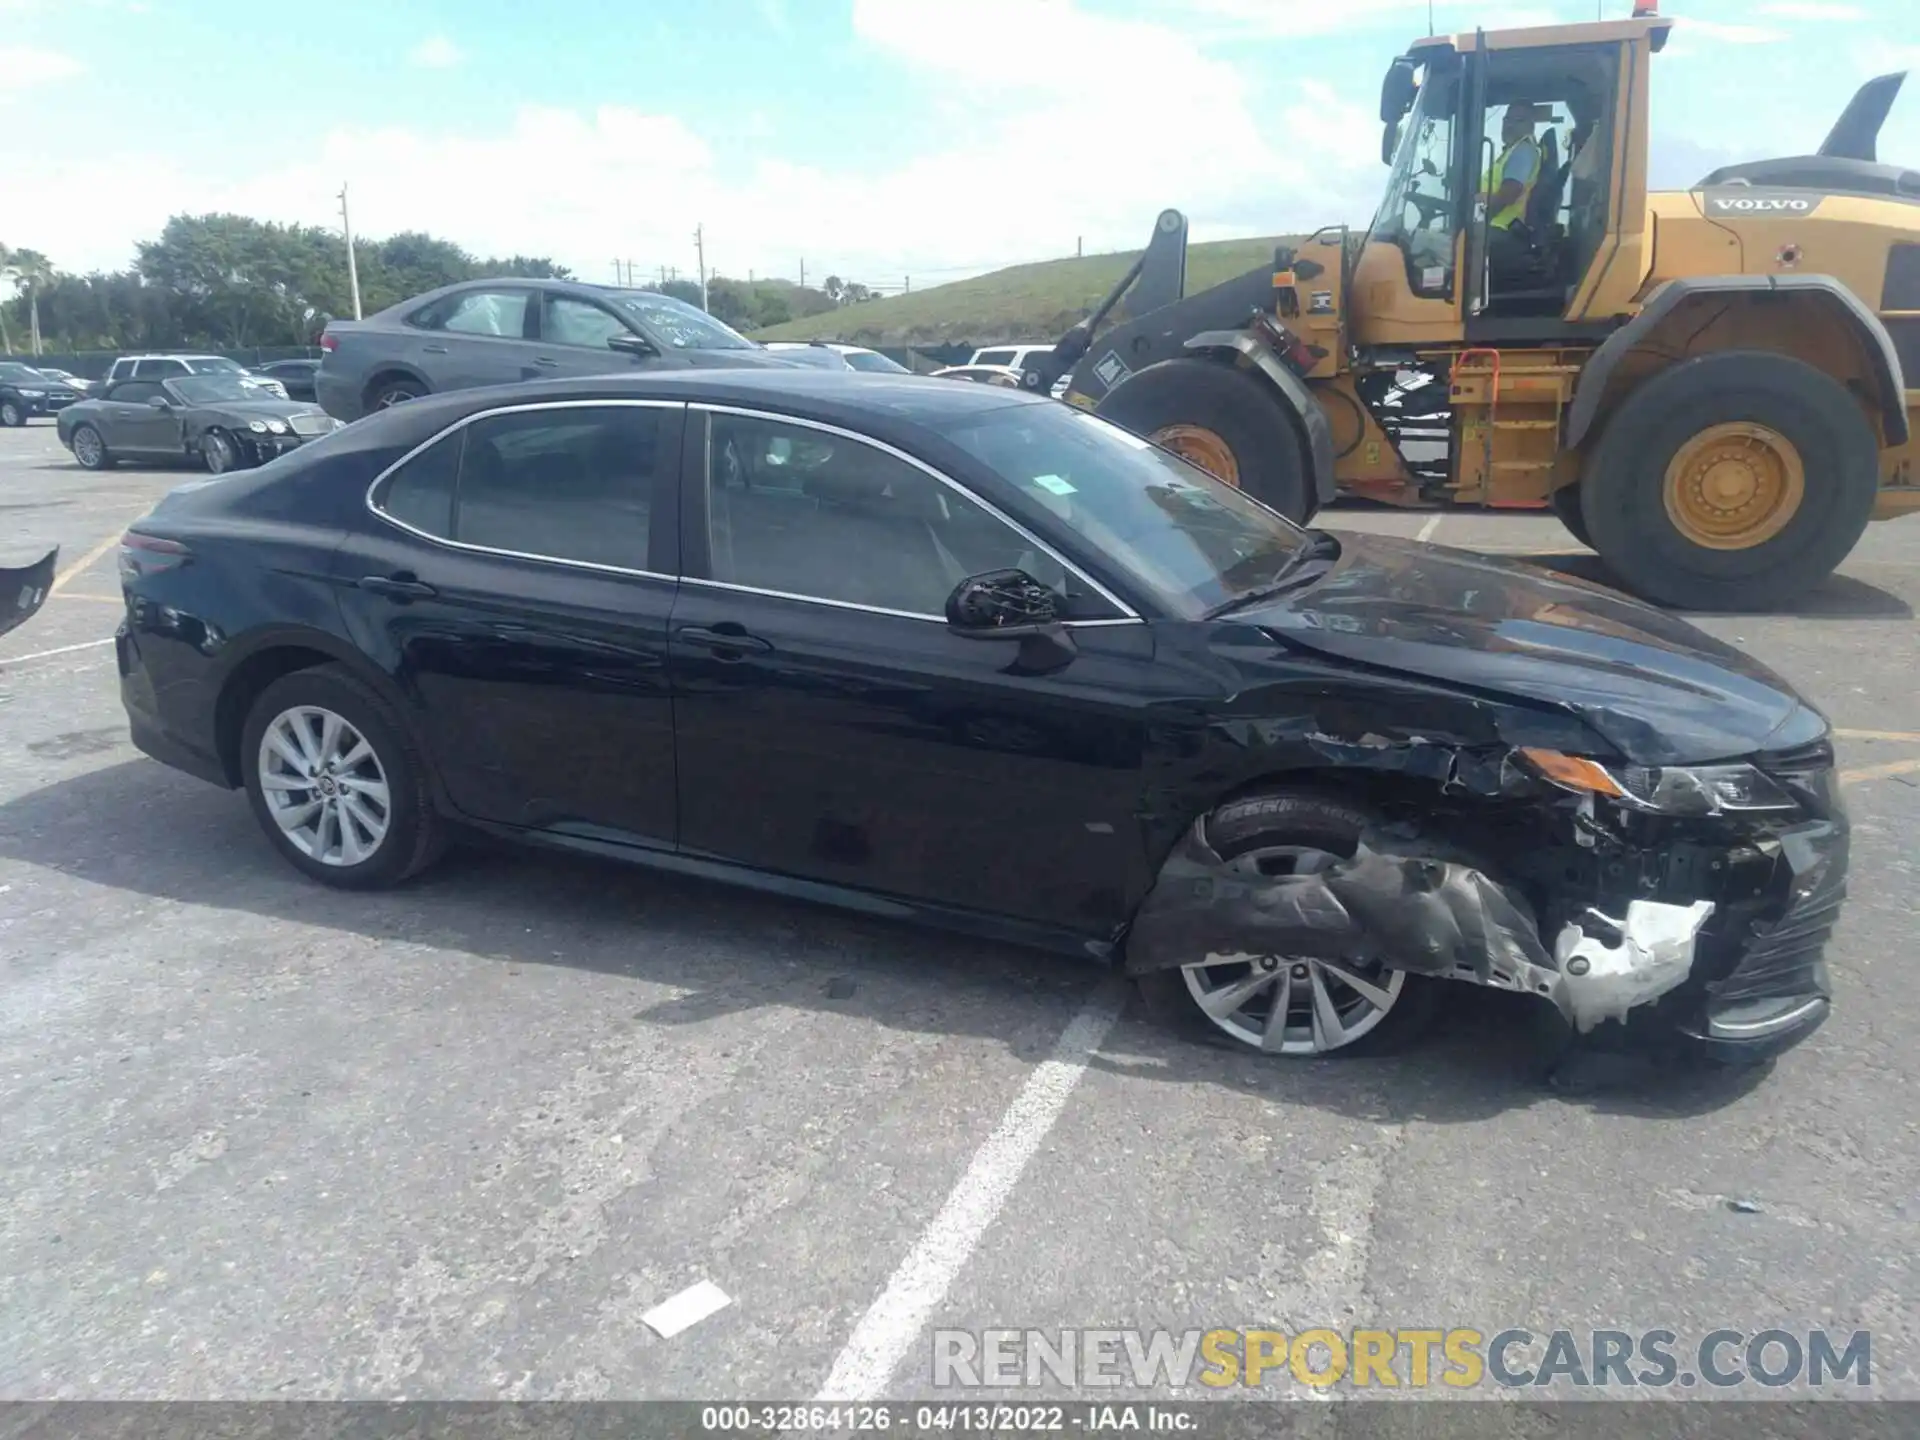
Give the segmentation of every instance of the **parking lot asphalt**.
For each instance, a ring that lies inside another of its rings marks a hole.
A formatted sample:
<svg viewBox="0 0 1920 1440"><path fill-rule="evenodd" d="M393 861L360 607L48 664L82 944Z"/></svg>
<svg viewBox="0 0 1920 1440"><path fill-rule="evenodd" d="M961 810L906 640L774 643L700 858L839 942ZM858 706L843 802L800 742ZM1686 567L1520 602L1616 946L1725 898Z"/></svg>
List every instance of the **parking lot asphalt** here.
<svg viewBox="0 0 1920 1440"><path fill-rule="evenodd" d="M399 892L349 896L308 883L271 853L241 799L167 770L130 748L113 680L114 539L184 472L78 470L43 423L0 433L0 566L62 547L57 594L0 647L0 1398L805 1398L820 1392L929 1394L929 1327L1451 1327L1871 1330L1873 1395L1920 1398L1919 980L1911 954L1920 834L1920 519L1876 525L1840 574L1788 614L1698 618L1787 674L1834 718L1856 827L1854 893L1833 951L1836 1014L1813 1040L1769 1069L1558 1091L1537 1076L1525 1002L1461 988L1430 1040L1402 1056L1299 1065L1193 1044L1151 1025L1113 979L1072 962L574 858L474 849ZM1327 525L1410 535L1602 574L1549 517L1514 513L1419 514L1356 508L1330 512ZM668 1339L641 1317L701 1281L731 1303Z"/></svg>

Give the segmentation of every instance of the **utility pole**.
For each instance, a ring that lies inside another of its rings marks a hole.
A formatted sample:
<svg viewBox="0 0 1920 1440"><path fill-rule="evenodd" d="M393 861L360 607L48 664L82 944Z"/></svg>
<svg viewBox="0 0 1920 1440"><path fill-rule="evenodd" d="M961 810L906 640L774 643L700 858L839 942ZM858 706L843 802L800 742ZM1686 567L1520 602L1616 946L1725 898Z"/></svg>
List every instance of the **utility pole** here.
<svg viewBox="0 0 1920 1440"><path fill-rule="evenodd" d="M707 276L704 257L703 225L697 225L694 233L699 271L701 306L703 311L708 311L708 297Z"/></svg>
<svg viewBox="0 0 1920 1440"><path fill-rule="evenodd" d="M356 321L363 318L361 297L357 274L357 264L348 208L348 185L344 182L338 196L343 225L354 317Z"/></svg>
<svg viewBox="0 0 1920 1440"><path fill-rule="evenodd" d="M911 289L911 279L910 274L903 277L903 293L910 293Z"/></svg>
<svg viewBox="0 0 1920 1440"><path fill-rule="evenodd" d="M1076 236L1076 258L1082 258L1083 254L1083 237Z"/></svg>
<svg viewBox="0 0 1920 1440"><path fill-rule="evenodd" d="M801 288L805 288L806 282L806 270L804 257L801 256L799 270L799 284Z"/></svg>

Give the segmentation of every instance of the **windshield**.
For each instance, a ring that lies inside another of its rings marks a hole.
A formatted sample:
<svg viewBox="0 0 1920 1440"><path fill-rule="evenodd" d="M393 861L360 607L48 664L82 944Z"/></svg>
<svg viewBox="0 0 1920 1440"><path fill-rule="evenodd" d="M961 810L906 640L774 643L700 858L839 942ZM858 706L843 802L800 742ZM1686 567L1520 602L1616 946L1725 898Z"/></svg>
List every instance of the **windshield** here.
<svg viewBox="0 0 1920 1440"><path fill-rule="evenodd" d="M274 397L260 385L241 375L213 374L195 374L170 381L172 387L182 399L194 404L203 404L227 401L255 401Z"/></svg>
<svg viewBox="0 0 1920 1440"><path fill-rule="evenodd" d="M1010 404L1004 408L963 416L941 430L946 437L992 468L1017 490L1154 591L1173 612L1197 619L1225 603L1266 585L1306 543L1307 532L1188 463L1090 414L1059 404Z"/></svg>
<svg viewBox="0 0 1920 1440"><path fill-rule="evenodd" d="M648 292L628 292L610 297L615 305L638 320L651 333L674 349L719 350L757 349L754 344L705 312L665 295Z"/></svg>
<svg viewBox="0 0 1920 1440"><path fill-rule="evenodd" d="M195 373L247 374L246 368L226 357L209 357L189 360L185 362L189 370Z"/></svg>
<svg viewBox="0 0 1920 1440"><path fill-rule="evenodd" d="M857 370L877 373L904 374L912 373L907 369L881 353L867 351L844 352L843 358L848 365Z"/></svg>
<svg viewBox="0 0 1920 1440"><path fill-rule="evenodd" d="M1451 297L1453 280L1455 197L1452 192L1454 123L1459 85L1457 72L1439 73L1429 62L1410 112L1403 122L1399 143L1380 209L1369 232L1369 241L1393 243L1405 254L1410 284L1415 294L1440 298Z"/></svg>
<svg viewBox="0 0 1920 1440"><path fill-rule="evenodd" d="M16 362L0 362L0 379L31 383L44 381L47 377L30 367Z"/></svg>

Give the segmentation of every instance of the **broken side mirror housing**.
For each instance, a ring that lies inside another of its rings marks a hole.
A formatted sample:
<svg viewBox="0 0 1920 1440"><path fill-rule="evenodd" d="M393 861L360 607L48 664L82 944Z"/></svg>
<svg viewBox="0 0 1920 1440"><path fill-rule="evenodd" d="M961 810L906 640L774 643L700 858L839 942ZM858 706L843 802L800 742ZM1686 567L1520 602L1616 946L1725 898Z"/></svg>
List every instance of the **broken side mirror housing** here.
<svg viewBox="0 0 1920 1440"><path fill-rule="evenodd" d="M1020 641L1020 652L1010 668L1022 673L1044 673L1068 664L1078 652L1071 633L1061 621L1061 596L1020 569L1005 569L965 577L949 595L945 608L948 625L955 634L977 639L1011 639Z"/></svg>
<svg viewBox="0 0 1920 1440"><path fill-rule="evenodd" d="M1410 109L1416 92L1415 77L1416 63L1411 57L1401 56L1392 62L1383 80L1379 114L1381 121L1390 125L1397 123Z"/></svg>

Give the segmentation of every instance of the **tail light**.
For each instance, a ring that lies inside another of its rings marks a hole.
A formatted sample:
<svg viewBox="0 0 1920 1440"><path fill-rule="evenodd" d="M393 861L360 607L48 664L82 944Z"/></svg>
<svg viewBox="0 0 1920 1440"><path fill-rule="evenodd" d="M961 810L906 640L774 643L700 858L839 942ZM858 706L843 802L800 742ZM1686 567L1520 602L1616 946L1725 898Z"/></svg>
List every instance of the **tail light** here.
<svg viewBox="0 0 1920 1440"><path fill-rule="evenodd" d="M179 542L130 530L121 537L118 559L118 570L123 583L130 583L141 578L180 567L191 558L191 550Z"/></svg>
<svg viewBox="0 0 1920 1440"><path fill-rule="evenodd" d="M330 333L323 333L319 339L319 346L324 352L333 353L337 348L338 342L337 337Z"/></svg>

